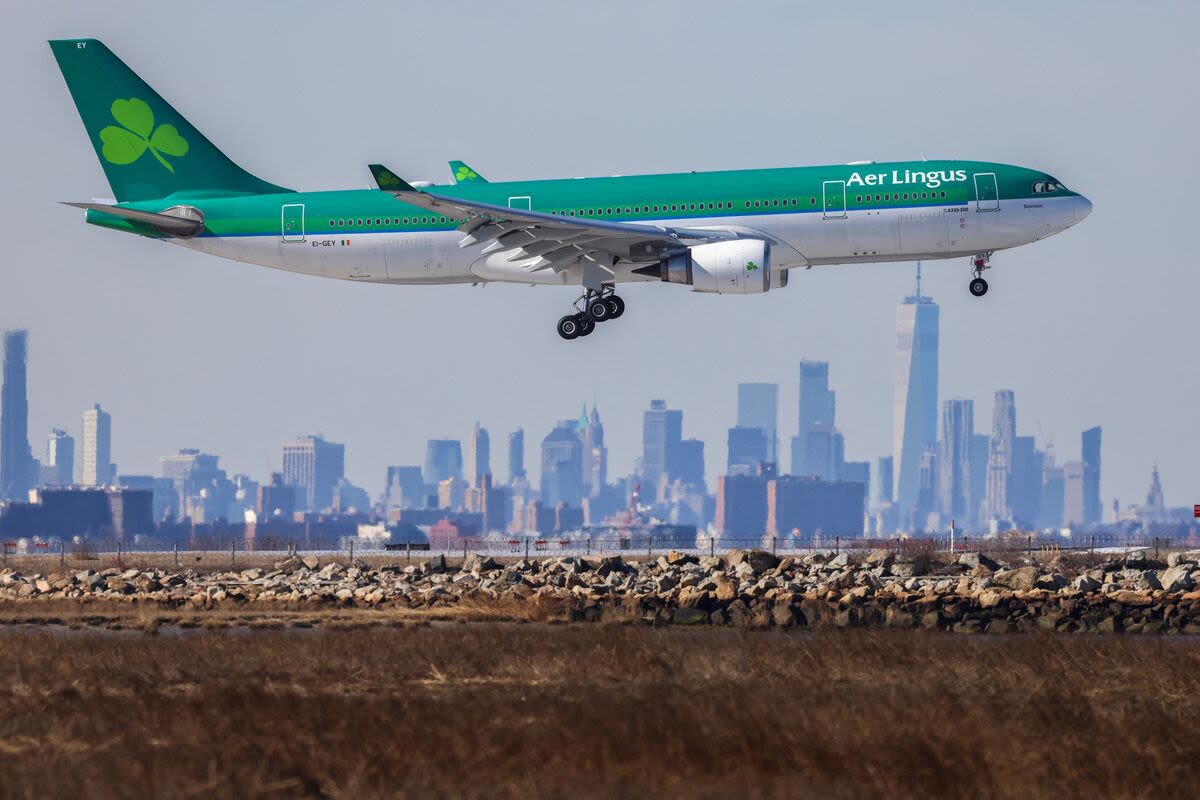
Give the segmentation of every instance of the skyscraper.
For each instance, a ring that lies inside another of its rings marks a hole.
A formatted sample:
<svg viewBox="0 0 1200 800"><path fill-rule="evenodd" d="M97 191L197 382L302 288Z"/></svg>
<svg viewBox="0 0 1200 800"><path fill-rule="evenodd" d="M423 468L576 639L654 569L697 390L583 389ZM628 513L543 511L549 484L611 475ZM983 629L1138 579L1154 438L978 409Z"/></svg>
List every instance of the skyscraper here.
<svg viewBox="0 0 1200 800"><path fill-rule="evenodd" d="M81 485L107 485L115 479L116 467L111 461L111 416L97 404L83 414L83 459L81 471Z"/></svg>
<svg viewBox="0 0 1200 800"><path fill-rule="evenodd" d="M607 483L607 450L604 439L604 428L599 416L598 410L594 405L589 417L585 404L576 425L575 431L583 446L582 455L583 486L584 496L597 496Z"/></svg>
<svg viewBox="0 0 1200 800"><path fill-rule="evenodd" d="M523 429L519 428L509 434L508 441L508 475L510 484L526 476L524 461L524 434Z"/></svg>
<svg viewBox="0 0 1200 800"><path fill-rule="evenodd" d="M1063 464L1063 478L1064 484L1062 525L1067 526L1079 526L1084 524L1085 511L1084 502L1085 466L1082 461L1074 461Z"/></svg>
<svg viewBox="0 0 1200 800"><path fill-rule="evenodd" d="M1010 390L1000 390L995 393L992 434L989 443L985 503L981 516L983 522L1011 519L1012 514L1011 482L1013 471L1013 460L1016 442L1016 414L1014 393Z"/></svg>
<svg viewBox="0 0 1200 800"><path fill-rule="evenodd" d="M541 453L541 499L544 505L551 508L562 502L579 509L582 500L583 480L582 456L583 446L575 431L577 420L563 420L542 440Z"/></svg>
<svg viewBox="0 0 1200 800"><path fill-rule="evenodd" d="M828 389L829 364L825 362L801 361L799 367L798 433L792 440L791 455L791 474L796 475L814 474L814 466L810 461L809 449L814 444L820 445L822 438L809 436L815 431L830 436L834 430L836 403L835 392Z"/></svg>
<svg viewBox="0 0 1200 800"><path fill-rule="evenodd" d="M448 478L461 478L463 466L461 444L458 440L432 439L427 442L424 466L424 473L425 483L431 486L436 486Z"/></svg>
<svg viewBox="0 0 1200 800"><path fill-rule="evenodd" d="M1102 522L1103 509L1100 497L1101 462L1101 427L1097 426L1082 432L1082 461L1084 465L1084 524L1096 524Z"/></svg>
<svg viewBox="0 0 1200 800"><path fill-rule="evenodd" d="M961 526L967 525L971 515L973 500L971 492L971 447L974 430L973 400L958 398L944 401L942 408L942 438L939 462L939 474L940 507L944 522L953 519Z"/></svg>
<svg viewBox="0 0 1200 800"><path fill-rule="evenodd" d="M28 440L27 359L27 331L17 330L4 333L3 383L0 389L0 499L24 499L37 480L36 465L31 452Z"/></svg>
<svg viewBox="0 0 1200 800"><path fill-rule="evenodd" d="M664 476L671 477L677 463L682 435L682 411L667 409L665 401L657 399L651 401L651 408L644 412L643 422L642 497L651 502L657 500L659 483Z"/></svg>
<svg viewBox="0 0 1200 800"><path fill-rule="evenodd" d="M768 445L766 433L759 427L744 427L740 425L728 430L727 449L727 462L726 475L751 475L756 473L759 464L765 462L772 463L768 457Z"/></svg>
<svg viewBox="0 0 1200 800"><path fill-rule="evenodd" d="M936 447L937 431L938 360L939 344L939 308L931 298L923 295L921 287L920 264L918 264L915 293L904 300L897 310L897 364L893 418L894 498L897 508L897 519L901 529L906 528L914 512L921 486L921 459L927 448Z"/></svg>
<svg viewBox="0 0 1200 800"><path fill-rule="evenodd" d="M480 486L480 480L484 474L491 474L490 461L490 440L488 432L476 422L469 440L467 450L467 460L465 472L466 479L472 487Z"/></svg>
<svg viewBox="0 0 1200 800"><path fill-rule="evenodd" d="M47 439L46 460L42 466L40 482L44 484L61 486L70 485L74 482L74 439L65 432L54 428Z"/></svg>
<svg viewBox="0 0 1200 800"><path fill-rule="evenodd" d="M325 441L322 437L314 435L299 437L283 446L283 474L285 483L303 490L303 497L298 497L297 507L320 511L332 506L334 488L344 476L345 452L344 445Z"/></svg>
<svg viewBox="0 0 1200 800"><path fill-rule="evenodd" d="M778 385L773 383L739 383L737 398L737 426L743 428L759 428L765 437L766 448L763 460L773 463L778 463Z"/></svg>

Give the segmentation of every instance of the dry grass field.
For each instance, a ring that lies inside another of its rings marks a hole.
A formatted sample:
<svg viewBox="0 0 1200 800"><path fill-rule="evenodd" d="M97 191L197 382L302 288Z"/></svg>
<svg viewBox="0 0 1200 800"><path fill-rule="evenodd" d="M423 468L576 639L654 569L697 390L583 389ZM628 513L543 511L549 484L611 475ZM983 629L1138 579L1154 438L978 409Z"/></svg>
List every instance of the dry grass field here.
<svg viewBox="0 0 1200 800"><path fill-rule="evenodd" d="M369 629L253 630L122 632L8 628L0 632L0 792L6 797L614 797L1056 797L1193 796L1200 762L1200 643L1192 639L1046 636L969 637L884 630L801 633L749 632L720 628L659 630L625 625L397 624Z"/></svg>

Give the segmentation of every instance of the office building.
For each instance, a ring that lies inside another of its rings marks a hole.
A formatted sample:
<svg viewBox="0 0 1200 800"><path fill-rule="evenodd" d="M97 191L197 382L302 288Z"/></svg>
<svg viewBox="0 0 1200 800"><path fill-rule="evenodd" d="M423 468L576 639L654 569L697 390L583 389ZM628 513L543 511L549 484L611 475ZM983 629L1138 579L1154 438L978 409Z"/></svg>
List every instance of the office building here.
<svg viewBox="0 0 1200 800"><path fill-rule="evenodd" d="M552 509L560 503L579 508L583 494L583 445L575 431L577 420L563 420L541 442L541 488L540 497L544 508Z"/></svg>
<svg viewBox="0 0 1200 800"><path fill-rule="evenodd" d="M672 478L678 462L680 444L682 440L682 411L667 408L665 401L658 399L651 401L651 407L643 414L642 494L645 501L651 503L657 500L658 488L663 477Z"/></svg>
<svg viewBox="0 0 1200 800"><path fill-rule="evenodd" d="M524 463L524 434L523 429L519 428L509 434L508 441L508 478L510 484L526 477L526 472Z"/></svg>
<svg viewBox="0 0 1200 800"><path fill-rule="evenodd" d="M955 520L959 526L968 524L973 506L973 498L971 492L971 448L974 431L973 400L956 398L944 402L942 408L942 436L938 466L940 473L938 483L940 498L939 506L944 521Z"/></svg>
<svg viewBox="0 0 1200 800"><path fill-rule="evenodd" d="M1079 527L1085 525L1085 464L1081 461L1074 461L1063 464L1063 505L1062 526L1067 527Z"/></svg>
<svg viewBox="0 0 1200 800"><path fill-rule="evenodd" d="M328 442L316 434L297 438L283 446L282 472L285 484L297 487L297 505L300 510L322 511L331 508L334 488L344 476L345 458L345 448L343 444Z"/></svg>
<svg viewBox="0 0 1200 800"><path fill-rule="evenodd" d="M989 443L985 501L982 517L983 521L1011 519L1012 514L1010 494L1016 434L1016 414L1014 393L1010 390L1000 390L995 393L992 433Z"/></svg>
<svg viewBox="0 0 1200 800"><path fill-rule="evenodd" d="M424 479L426 484L436 486L448 478L461 478L463 473L463 462L461 444L458 440L437 439L427 441L424 468Z"/></svg>
<svg viewBox="0 0 1200 800"><path fill-rule="evenodd" d="M87 486L107 485L113 482L116 472L116 465L111 462L111 416L97 404L83 414L83 457L80 483Z"/></svg>
<svg viewBox="0 0 1200 800"><path fill-rule="evenodd" d="M219 467L219 457L191 448L184 448L175 453L161 458L161 476L172 481L179 503L174 512L177 516L190 518L194 522L210 522L217 519L233 519L239 516L231 510L235 499L236 487L227 477L226 472Z"/></svg>
<svg viewBox="0 0 1200 800"><path fill-rule="evenodd" d="M836 394L829 389L829 366L827 362L801 361L799 367L798 434L792 439L791 454L791 474L796 475L812 475L817 470L829 471L826 464L814 464L813 460L820 460L831 444L820 454L809 455L813 447L820 447L835 431ZM811 436L814 432L819 434L815 437Z"/></svg>
<svg viewBox="0 0 1200 800"><path fill-rule="evenodd" d="M760 460L778 464L778 385L773 383L739 383L737 389L737 428L758 429L762 431L765 439L765 453Z"/></svg>
<svg viewBox="0 0 1200 800"><path fill-rule="evenodd" d="M1101 465L1101 428L1097 426L1082 432L1082 460L1085 469L1084 480L1084 523L1089 525L1102 523L1103 511L1100 495Z"/></svg>
<svg viewBox="0 0 1200 800"><path fill-rule="evenodd" d="M761 463L773 463L768 456L769 449L767 435L761 427L744 427L740 425L728 430L727 447L727 460L726 475L752 475Z"/></svg>
<svg viewBox="0 0 1200 800"><path fill-rule="evenodd" d="M385 508L408 509L424 508L426 504L426 491L421 468L417 466L388 466L386 473Z"/></svg>
<svg viewBox="0 0 1200 800"><path fill-rule="evenodd" d="M259 522L270 519L292 520L296 510L296 488L285 484L282 473L275 472L271 474L268 484L258 486L255 510Z"/></svg>
<svg viewBox="0 0 1200 800"><path fill-rule="evenodd" d="M714 527L719 534L730 539L759 540L765 535L767 520L767 483L775 477L773 466L764 463L756 475L721 475L717 479Z"/></svg>
<svg viewBox="0 0 1200 800"><path fill-rule="evenodd" d="M29 502L11 502L0 514L0 535L10 538L38 536L71 539L75 537L126 540L153 533L152 492L140 489L84 487L47 487L31 492Z"/></svg>
<svg viewBox="0 0 1200 800"><path fill-rule="evenodd" d="M861 482L827 481L809 476L778 476L767 482L766 534L775 537L826 535L856 537L863 535L867 485Z"/></svg>
<svg viewBox="0 0 1200 800"><path fill-rule="evenodd" d="M970 446L970 488L971 506L969 518L963 522L959 529L973 530L972 526L977 524L981 519L985 503L989 457L990 437L986 434L976 434L971 435Z"/></svg>
<svg viewBox="0 0 1200 800"><path fill-rule="evenodd" d="M1035 525L1039 516L1042 482L1044 471L1044 452L1037 449L1033 436L1015 436L1010 487L1010 503L1012 519L1018 528L1026 529Z"/></svg>
<svg viewBox="0 0 1200 800"><path fill-rule="evenodd" d="M0 499L25 499L38 478L38 468L31 451L28 439L27 354L27 331L17 330L4 333L2 386L0 386Z"/></svg>
<svg viewBox="0 0 1200 800"><path fill-rule="evenodd" d="M589 416L585 403L574 432L582 445L583 495L596 497L607 483L607 450L604 438L604 429L597 409L594 405Z"/></svg>
<svg viewBox="0 0 1200 800"><path fill-rule="evenodd" d="M876 498L879 503L892 503L894 494L893 464L895 463L891 455L877 458L877 470L876 483L877 487Z"/></svg>
<svg viewBox="0 0 1200 800"><path fill-rule="evenodd" d="M66 486L74 483L74 456L75 440L64 431L53 428L47 440L46 457L41 467L39 481L42 485L53 486Z"/></svg>
<svg viewBox="0 0 1200 800"><path fill-rule="evenodd" d="M486 474L491 474L490 459L490 440L487 430L483 428L476 422L468 442L465 476L471 486L479 486L481 477Z"/></svg>
<svg viewBox="0 0 1200 800"><path fill-rule="evenodd" d="M938 359L939 347L939 306L922 293L919 263L915 293L904 300L897 310L897 354L893 421L894 495L899 524L903 527L906 521L913 518L921 485L921 460L927 448L936 447L937 431Z"/></svg>

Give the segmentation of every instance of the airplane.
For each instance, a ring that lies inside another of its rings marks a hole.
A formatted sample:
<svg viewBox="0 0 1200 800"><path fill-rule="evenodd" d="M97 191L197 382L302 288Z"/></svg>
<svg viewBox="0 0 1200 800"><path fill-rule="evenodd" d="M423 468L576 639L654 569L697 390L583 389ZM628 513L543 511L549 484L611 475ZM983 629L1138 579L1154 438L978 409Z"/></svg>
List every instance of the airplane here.
<svg viewBox="0 0 1200 800"><path fill-rule="evenodd" d="M378 189L298 192L263 181L235 164L97 39L68 39L49 42L113 192L114 202L68 203L86 210L86 222L238 261L321 277L387 284L507 283L578 286L582 292L556 326L565 340L589 336L599 323L621 317L626 304L615 288L628 282L663 281L717 294L759 294L788 286L789 270L814 266L969 257L971 295L983 296L989 288L983 275L994 252L1027 244L1067 230L1092 212L1091 201L1040 170L981 161L935 160L587 178L494 182L458 179L449 186L407 181L382 165L370 165Z"/></svg>

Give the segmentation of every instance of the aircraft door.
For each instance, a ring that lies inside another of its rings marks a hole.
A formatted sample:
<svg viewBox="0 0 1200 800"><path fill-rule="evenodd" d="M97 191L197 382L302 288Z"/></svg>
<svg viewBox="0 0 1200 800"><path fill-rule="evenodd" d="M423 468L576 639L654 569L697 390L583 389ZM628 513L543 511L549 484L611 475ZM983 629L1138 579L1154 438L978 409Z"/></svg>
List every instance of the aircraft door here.
<svg viewBox="0 0 1200 800"><path fill-rule="evenodd" d="M823 182L823 213L824 219L841 219L846 218L845 181L841 180L828 180Z"/></svg>
<svg viewBox="0 0 1200 800"><path fill-rule="evenodd" d="M284 204L281 210L281 237L283 242L305 242L304 218L305 208L304 204Z"/></svg>
<svg viewBox="0 0 1200 800"><path fill-rule="evenodd" d="M1000 209L999 203L996 173L976 173L974 179L976 194L976 211L995 211Z"/></svg>

